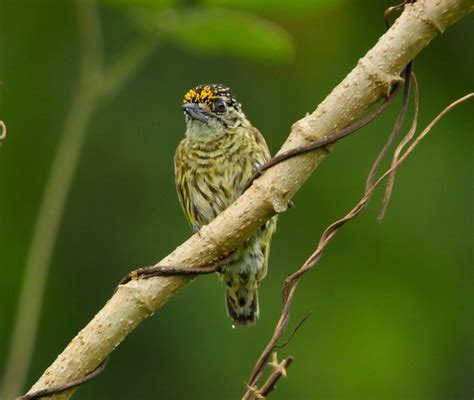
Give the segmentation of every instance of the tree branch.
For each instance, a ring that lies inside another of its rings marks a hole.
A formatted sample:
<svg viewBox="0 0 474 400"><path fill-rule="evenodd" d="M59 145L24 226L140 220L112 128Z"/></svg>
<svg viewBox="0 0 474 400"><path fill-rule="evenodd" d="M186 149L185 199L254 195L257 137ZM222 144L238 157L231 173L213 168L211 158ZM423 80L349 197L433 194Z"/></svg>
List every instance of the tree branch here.
<svg viewBox="0 0 474 400"><path fill-rule="evenodd" d="M406 6L405 11L350 73L313 112L294 124L289 137L281 149L280 153L329 137L331 133L356 121L375 103L387 95L394 84L400 80L399 75L406 65L435 37L474 9L473 0L423 0ZM288 202L326 155L325 150L316 151L286 160L266 171L237 201L208 225L203 227L199 235L194 235L169 255L159 262L160 265L186 265L192 267L207 264L228 253L251 235L254 230L274 214L285 211ZM185 286L193 278L180 276L133 280L119 287L115 294L84 329L69 344L31 389L30 392L70 382L94 370L133 329ZM72 395L73 389L50 397L56 399L67 399Z"/></svg>

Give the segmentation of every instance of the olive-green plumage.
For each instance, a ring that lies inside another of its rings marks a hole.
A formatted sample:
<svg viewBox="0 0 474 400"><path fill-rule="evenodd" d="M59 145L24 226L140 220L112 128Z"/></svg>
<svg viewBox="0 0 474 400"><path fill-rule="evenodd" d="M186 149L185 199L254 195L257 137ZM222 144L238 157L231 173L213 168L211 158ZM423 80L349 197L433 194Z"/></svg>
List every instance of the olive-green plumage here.
<svg viewBox="0 0 474 400"><path fill-rule="evenodd" d="M187 125L186 136L178 146L175 156L175 172L177 191L186 216L195 231L211 221L237 199L256 170L270 158L269 150L262 135L249 122L242 111L239 103L233 97L229 89L221 85L200 85L185 95L183 108L185 112ZM258 284L266 275L270 241L276 226L276 216L260 228L236 250L232 259L224 268L220 275L227 288L226 296L228 312L236 325L254 324L259 311L257 292Z"/></svg>

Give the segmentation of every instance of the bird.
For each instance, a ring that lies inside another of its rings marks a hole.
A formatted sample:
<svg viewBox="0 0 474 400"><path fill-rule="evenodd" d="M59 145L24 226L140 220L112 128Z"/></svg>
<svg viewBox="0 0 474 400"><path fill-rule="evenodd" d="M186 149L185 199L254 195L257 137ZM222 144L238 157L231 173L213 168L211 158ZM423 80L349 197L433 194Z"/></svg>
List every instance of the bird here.
<svg viewBox="0 0 474 400"><path fill-rule="evenodd" d="M185 136L178 145L174 159L175 181L179 199L186 217L195 233L200 232L201 227L209 223L229 206L242 194L253 175L270 159L270 153L264 137L251 123L243 112L242 107L229 88L221 84L202 84L186 92L181 106L184 113L186 125ZM252 235L233 252L225 266L218 273L226 288L226 298L227 312L234 326L254 325L259 315L258 286L267 273L271 237L276 230L277 216L274 216L257 229Z"/></svg>

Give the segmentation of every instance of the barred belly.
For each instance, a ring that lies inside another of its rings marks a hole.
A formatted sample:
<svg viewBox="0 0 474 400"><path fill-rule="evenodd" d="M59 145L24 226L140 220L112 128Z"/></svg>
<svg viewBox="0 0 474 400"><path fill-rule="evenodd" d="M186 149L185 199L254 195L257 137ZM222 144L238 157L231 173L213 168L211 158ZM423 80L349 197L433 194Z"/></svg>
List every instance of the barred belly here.
<svg viewBox="0 0 474 400"><path fill-rule="evenodd" d="M189 141L181 154L182 169L180 174L177 173L177 184L182 204L188 219L195 231L199 231L200 227L210 222L236 200L257 168L266 162L268 155L253 142L244 137L239 140L232 135L223 137L216 143ZM258 283L265 277L271 236L276 227L276 216L260 228L235 251L233 259L224 268L220 276L227 287L226 301L229 314L236 324L244 325L255 323L259 310L257 294Z"/></svg>

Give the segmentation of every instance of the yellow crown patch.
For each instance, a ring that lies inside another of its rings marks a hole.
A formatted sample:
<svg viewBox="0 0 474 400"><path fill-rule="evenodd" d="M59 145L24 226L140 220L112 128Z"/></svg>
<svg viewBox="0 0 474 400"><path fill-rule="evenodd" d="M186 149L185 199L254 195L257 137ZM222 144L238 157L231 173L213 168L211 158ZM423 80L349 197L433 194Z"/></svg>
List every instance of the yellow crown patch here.
<svg viewBox="0 0 474 400"><path fill-rule="evenodd" d="M214 100L218 97L217 93L209 86L201 87L197 87L188 91L184 96L183 103L195 102L198 103L203 103L207 102L208 103Z"/></svg>

